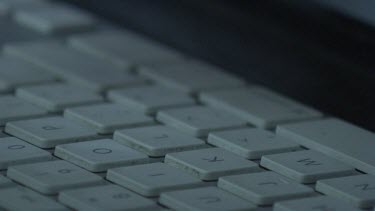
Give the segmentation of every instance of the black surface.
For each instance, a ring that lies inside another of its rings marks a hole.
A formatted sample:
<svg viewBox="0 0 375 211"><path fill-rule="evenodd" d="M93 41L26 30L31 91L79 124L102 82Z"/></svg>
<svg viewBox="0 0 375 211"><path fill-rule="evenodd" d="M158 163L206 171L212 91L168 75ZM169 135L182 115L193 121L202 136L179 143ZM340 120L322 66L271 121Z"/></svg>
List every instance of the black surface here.
<svg viewBox="0 0 375 211"><path fill-rule="evenodd" d="M174 1L170 0L105 0L71 0L69 1L94 12L127 28L133 29L174 47L186 53L213 63L244 77L250 82L262 84L330 114L343 118L375 131L375 75L373 71L375 67L375 32L372 28L356 21L310 3L300 3L308 1L290 0L259 1L187 0Z"/></svg>

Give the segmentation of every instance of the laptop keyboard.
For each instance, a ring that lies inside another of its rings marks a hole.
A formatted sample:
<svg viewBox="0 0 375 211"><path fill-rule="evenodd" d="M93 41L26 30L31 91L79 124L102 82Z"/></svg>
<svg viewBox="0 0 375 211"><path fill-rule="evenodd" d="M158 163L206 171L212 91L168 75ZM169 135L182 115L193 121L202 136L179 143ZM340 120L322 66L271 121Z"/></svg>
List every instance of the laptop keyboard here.
<svg viewBox="0 0 375 211"><path fill-rule="evenodd" d="M190 210L262 210L291 211L373 210L375 205L375 159L375 134L339 119L329 116L259 85L248 84L243 80L214 66L190 57L142 36L106 23L95 16L70 5L42 0L0 0L0 15L19 25L49 38L47 39L5 43L0 60L0 210Z"/></svg>

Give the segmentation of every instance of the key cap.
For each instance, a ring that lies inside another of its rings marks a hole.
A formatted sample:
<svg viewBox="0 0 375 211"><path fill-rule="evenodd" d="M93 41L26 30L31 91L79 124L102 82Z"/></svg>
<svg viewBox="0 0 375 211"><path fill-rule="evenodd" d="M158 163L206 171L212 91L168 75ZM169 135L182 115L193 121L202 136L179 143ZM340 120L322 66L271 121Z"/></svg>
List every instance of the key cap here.
<svg viewBox="0 0 375 211"><path fill-rule="evenodd" d="M0 138L0 169L6 169L10 166L14 165L30 163L44 161L52 160L52 157L50 153L46 151L36 147L23 141L13 137L7 137L5 138Z"/></svg>
<svg viewBox="0 0 375 211"><path fill-rule="evenodd" d="M5 56L0 57L0 92L6 92L13 91L16 87L26 85L38 84L43 83L55 81L56 77L53 75L40 70L41 69L32 64L25 62L21 60Z"/></svg>
<svg viewBox="0 0 375 211"><path fill-rule="evenodd" d="M192 106L194 107L179 108L163 110L157 113L157 120L167 125L175 128L183 132L185 132L196 137L202 137L207 136L209 132L218 130L229 129L237 127L241 127L246 125L246 121L236 116L230 114L224 111L212 108L201 106Z"/></svg>
<svg viewBox="0 0 375 211"><path fill-rule="evenodd" d="M203 180L217 180L219 177L227 175L236 174L248 173L258 171L260 170L257 164L251 161L247 160L232 153L219 148L209 148L207 149L203 149L191 151L180 152L167 154L165 158L164 162L177 168L182 169L191 174Z"/></svg>
<svg viewBox="0 0 375 211"><path fill-rule="evenodd" d="M44 115L48 112L44 109L36 106L22 99L16 97L10 96L6 95L8 96L1 96L0 99L0 126L2 126L6 123L10 121L22 119L26 119L35 117L39 117Z"/></svg>
<svg viewBox="0 0 375 211"><path fill-rule="evenodd" d="M227 176L219 178L218 187L223 189L238 196L250 201L258 205L270 205L277 201L285 200L309 196L315 194L313 189L304 185L296 183L287 178L273 172L269 171L265 171L265 172L246 174Z"/></svg>
<svg viewBox="0 0 375 211"><path fill-rule="evenodd" d="M61 117L47 117L37 119L16 121L7 123L5 130L8 133L12 135L28 142L39 147L44 148L51 148L57 145L67 143L82 141L93 139L98 137L94 130Z"/></svg>
<svg viewBox="0 0 375 211"><path fill-rule="evenodd" d="M38 42L27 42L23 43L6 45L4 48L5 53L18 58L25 60L38 66L50 72L58 75L73 84L87 88L97 92L102 92L110 88L125 87L146 83L143 77L134 75L116 66L105 60L91 56L71 48L69 48L61 43L50 41L40 41Z"/></svg>
<svg viewBox="0 0 375 211"><path fill-rule="evenodd" d="M1 175L0 176L0 190L5 187L12 186L16 184L14 183L6 177Z"/></svg>
<svg viewBox="0 0 375 211"><path fill-rule="evenodd" d="M16 11L13 18L18 23L26 26L36 31L46 34L68 33L82 31L86 31L93 28L95 22L94 17L90 14L79 9L68 5L54 2L55 3L44 3L40 6L36 7L24 7Z"/></svg>
<svg viewBox="0 0 375 211"><path fill-rule="evenodd" d="M97 172L106 171L107 169L121 166L134 165L149 162L148 156L144 154L125 146L118 143L110 139L101 139L99 140L82 142L78 143L66 144L57 146L54 153L56 156L68 161L88 170L93 172Z"/></svg>
<svg viewBox="0 0 375 211"><path fill-rule="evenodd" d="M228 210L239 211L244 210L248 211L257 209L254 205L249 202L242 199L224 191L216 187L206 187L202 188L174 191L170 192L162 193L158 202L172 209L177 210L207 211Z"/></svg>
<svg viewBox="0 0 375 211"><path fill-rule="evenodd" d="M81 34L73 36L67 42L73 47L86 53L96 56L96 57L105 59L120 67L128 69L140 64L150 65L155 64L169 64L173 62L177 62L183 59L180 53L145 38L137 34L123 30L110 30L98 31L93 33Z"/></svg>
<svg viewBox="0 0 375 211"><path fill-rule="evenodd" d="M360 211L348 203L344 201L325 196L319 196L317 197L306 198L293 200L279 202L274 205L274 210L277 211L302 211L300 210L307 211Z"/></svg>
<svg viewBox="0 0 375 211"><path fill-rule="evenodd" d="M193 177L183 171L167 165L163 163L153 163L147 164L134 166L117 168L113 169L109 169L106 178L111 181L144 196L150 197L153 196L158 196L162 192L174 190L178 189L182 189L196 187L204 185L200 180Z"/></svg>
<svg viewBox="0 0 375 211"><path fill-rule="evenodd" d="M122 105L109 103L99 104L87 106L82 106L65 110L64 117L85 125L94 129L101 134L108 134L113 133L117 129L123 128L136 127L144 125L149 125L154 123L153 119L139 112L136 112Z"/></svg>
<svg viewBox="0 0 375 211"><path fill-rule="evenodd" d="M140 196L128 190L115 185L106 185L104 186L90 187L64 191L59 194L58 200L62 203L76 210L89 210L102 211L107 210L107 211L130 210L152 210L156 207L156 203L153 201Z"/></svg>
<svg viewBox="0 0 375 211"><path fill-rule="evenodd" d="M25 100L29 102L44 108L51 112L57 112L61 111L65 108L80 105L97 103L102 101L102 97L88 90L80 88L75 86L64 84L48 84L44 85L40 85L20 88L16 90L16 96Z"/></svg>
<svg viewBox="0 0 375 211"><path fill-rule="evenodd" d="M166 155L167 153L198 149L205 148L209 146L204 143L204 141L187 135L178 131L177 131L172 128L160 125L155 126L143 127L138 128L119 130L114 133L114 140L122 144L124 144L139 151L143 152L150 156L155 157L161 157Z"/></svg>
<svg viewBox="0 0 375 211"><path fill-rule="evenodd" d="M318 152L311 150L302 150L304 151L290 152L271 155L266 155L262 157L260 165L264 167L288 177L300 183L313 183L320 179L345 176L355 174L356 172L354 168L343 163Z"/></svg>
<svg viewBox="0 0 375 211"><path fill-rule="evenodd" d="M247 88L214 91L202 93L199 99L203 102L217 108L223 109L243 117L248 120L252 124L261 128L272 128L281 123L317 118L323 116L320 112L280 95L260 86L251 86Z"/></svg>
<svg viewBox="0 0 375 211"><path fill-rule="evenodd" d="M277 136L276 137L274 133L264 130L252 128L245 128L241 129L237 129L215 132L210 133L208 137L208 143L227 150L239 155L248 159L260 159L263 155L280 153L282 152L295 151L300 149L299 145L285 138Z"/></svg>
<svg viewBox="0 0 375 211"><path fill-rule="evenodd" d="M57 193L63 190L88 186L93 185L98 185L105 184L104 180L99 176L89 172L70 163L62 160L55 160L57 161L52 161L29 164L20 165L9 167L7 172L7 176L13 180L24 185L33 189L41 193L46 194L52 195Z"/></svg>
<svg viewBox="0 0 375 211"><path fill-rule="evenodd" d="M62 205L51 199L35 192L29 189L19 186L10 188L0 189L0 207L4 208L7 210L28 211L32 210L45 211L68 211L68 209Z"/></svg>
<svg viewBox="0 0 375 211"><path fill-rule="evenodd" d="M333 118L332 118L293 124L289 124L278 127L276 131L278 135L286 137L302 145L320 152L349 164L360 170L371 174L375 174L375 157L372 150L375 146L375 134L371 132L339 119Z"/></svg>
<svg viewBox="0 0 375 211"><path fill-rule="evenodd" d="M161 84L179 90L190 93L195 93L204 90L208 90L224 88L239 87L244 86L245 82L238 78L232 75L221 70L217 67L210 65L206 63L195 61L189 61L191 62L186 62L167 65L164 65L158 68L141 68L140 71L141 75L147 76Z"/></svg>
<svg viewBox="0 0 375 211"><path fill-rule="evenodd" d="M338 198L338 199L342 199L352 204L357 207L364 208L369 208L375 206L375 176L371 175L356 175L354 176L350 176L338 178L319 180L316 185L316 190L326 195Z"/></svg>
<svg viewBox="0 0 375 211"><path fill-rule="evenodd" d="M165 87L157 85L148 86L129 88L120 89L112 90L108 93L108 98L116 102L123 104L128 107L141 111L147 114L155 114L158 110L166 108L179 107L189 105L194 105L195 101L189 96L185 93Z"/></svg>

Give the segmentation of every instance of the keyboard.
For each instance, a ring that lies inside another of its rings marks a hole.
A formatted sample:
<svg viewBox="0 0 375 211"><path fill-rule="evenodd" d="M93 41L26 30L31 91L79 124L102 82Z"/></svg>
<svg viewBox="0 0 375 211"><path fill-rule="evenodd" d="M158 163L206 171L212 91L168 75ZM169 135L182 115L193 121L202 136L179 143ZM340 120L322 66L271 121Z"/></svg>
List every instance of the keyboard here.
<svg viewBox="0 0 375 211"><path fill-rule="evenodd" d="M211 64L192 57L134 32L108 23L92 14L65 3L40 0L0 0L0 17L41 35L43 39L4 43L0 59L0 210L57 210L205 210L261 210L292 211L375 210L375 134L343 120L321 112L260 85L250 84L240 77Z"/></svg>

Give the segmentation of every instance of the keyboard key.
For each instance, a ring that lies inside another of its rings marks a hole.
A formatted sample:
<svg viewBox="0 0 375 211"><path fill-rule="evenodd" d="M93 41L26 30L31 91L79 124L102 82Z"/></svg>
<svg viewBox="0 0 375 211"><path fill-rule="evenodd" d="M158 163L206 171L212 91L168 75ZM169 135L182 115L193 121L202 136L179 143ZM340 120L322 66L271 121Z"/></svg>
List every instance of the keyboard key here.
<svg viewBox="0 0 375 211"><path fill-rule="evenodd" d="M110 139L100 139L102 140L88 141L78 143L66 144L57 146L54 153L56 156L68 161L88 170L93 172L97 172L106 171L107 169L121 166L134 165L149 162L148 156L130 148L122 145Z"/></svg>
<svg viewBox="0 0 375 211"><path fill-rule="evenodd" d="M324 196L320 196L316 197L306 198L279 202L274 205L274 211L329 211L360 211L348 203L344 201L338 200L330 197Z"/></svg>
<svg viewBox="0 0 375 211"><path fill-rule="evenodd" d="M152 210L156 207L156 203L153 201L140 196L128 190L115 185L104 185L106 186L101 186L77 189L64 191L60 193L58 198L61 203L76 210L104 210L108 211L131 210Z"/></svg>
<svg viewBox="0 0 375 211"><path fill-rule="evenodd" d="M107 30L91 33L75 35L67 41L73 47L82 51L100 58L106 59L116 65L123 68L131 68L139 64L144 64L148 65L157 64L169 64L173 62L181 61L183 59L180 53L145 38L137 34L123 30Z"/></svg>
<svg viewBox="0 0 375 211"><path fill-rule="evenodd" d="M371 175L356 175L354 176L350 176L338 178L319 180L316 185L316 190L326 195L338 198L338 199L342 199L352 204L357 207L364 208L369 208L375 206L375 176Z"/></svg>
<svg viewBox="0 0 375 211"><path fill-rule="evenodd" d="M34 30L45 34L68 33L88 30L94 27L94 18L89 14L79 9L65 4L57 3L45 3L40 6L35 7L24 7L16 11L14 17L15 21L20 24L28 27Z"/></svg>
<svg viewBox="0 0 375 211"><path fill-rule="evenodd" d="M36 147L23 141L13 137L8 137L4 138L0 138L0 170L7 169L9 166L30 163L44 161L52 160L52 157L50 153L46 151Z"/></svg>
<svg viewBox="0 0 375 211"><path fill-rule="evenodd" d="M217 211L221 210L246 211L254 210L256 209L255 205L251 204L251 203L233 195L222 190L216 187L206 187L202 188L192 189L187 190L171 191L173 192L162 193L160 199L159 197L159 202L165 206L178 211L184 210L205 211Z"/></svg>
<svg viewBox="0 0 375 211"><path fill-rule="evenodd" d="M68 211L69 209L58 203L52 199L44 196L33 191L29 189L19 186L10 188L0 189L0 207L7 210L28 211L32 210L45 211Z"/></svg>
<svg viewBox="0 0 375 211"><path fill-rule="evenodd" d="M333 157L351 165L360 170L371 174L375 174L375 156L373 156L373 150L375 147L375 134L371 132L336 118L329 118L320 120L283 125L277 128L276 132L278 135L286 137L301 145Z"/></svg>
<svg viewBox="0 0 375 211"><path fill-rule="evenodd" d="M257 164L251 161L247 160L232 153L219 148L211 148L207 149L203 149L191 151L180 152L167 154L165 158L164 162L177 168L182 169L191 174L203 180L217 180L219 177L227 175L247 173L258 171L261 171Z"/></svg>
<svg viewBox="0 0 375 211"><path fill-rule="evenodd" d="M4 47L4 52L12 56L22 59L39 66L45 70L55 74L73 84L87 88L96 92L101 92L111 88L122 87L126 87L145 83L144 77L137 76L118 67L105 60L91 56L71 48L69 48L61 43L50 41L40 41L38 42L29 42L9 45Z"/></svg>
<svg viewBox="0 0 375 211"><path fill-rule="evenodd" d="M0 190L5 187L7 187L15 185L15 183L14 183L6 177L1 175L0 176ZM0 206L1 208L1 204Z"/></svg>
<svg viewBox="0 0 375 211"><path fill-rule="evenodd" d="M65 108L75 106L100 102L102 101L102 97L90 91L75 86L64 84L46 84L44 85L40 85L20 88L16 90L16 96L46 109L51 112L57 112L61 111Z"/></svg>
<svg viewBox="0 0 375 211"><path fill-rule="evenodd" d="M19 86L37 84L55 81L56 77L53 75L46 72L42 71L36 66L32 64L14 58L8 57L0 57L0 92L7 92L12 91Z"/></svg>
<svg viewBox="0 0 375 211"><path fill-rule="evenodd" d="M236 195L252 202L259 205L270 205L277 201L285 200L309 196L315 194L313 189L304 185L294 182L285 177L270 171L255 173L229 176L221 177L218 182L218 187Z"/></svg>
<svg viewBox="0 0 375 211"><path fill-rule="evenodd" d="M47 117L45 118L36 119L28 120L23 120L12 122L7 123L5 130L8 133L12 135L28 142L39 147L44 148L52 148L60 144L82 141L93 139L98 137L94 130L61 117Z"/></svg>
<svg viewBox="0 0 375 211"><path fill-rule="evenodd" d="M227 150L239 155L248 159L260 159L263 155L280 153L282 152L295 151L301 149L299 145L285 138L277 136L273 133L269 131L259 129L251 128L245 128L241 129L238 129L215 132L210 133L208 137L208 143Z"/></svg>
<svg viewBox="0 0 375 211"><path fill-rule="evenodd" d="M114 133L114 140L122 144L124 144L137 150L145 153L150 156L155 157L161 157L166 155L167 153L198 149L208 147L203 140L201 140L175 130L172 128L160 125L144 127L130 129L118 130Z"/></svg>
<svg viewBox="0 0 375 211"><path fill-rule="evenodd" d="M86 106L82 106L73 108L66 109L64 113L64 117L85 125L94 129L101 134L108 134L113 133L116 129L134 127L153 124L154 120L150 117L147 116L142 113L134 111L124 106L117 104L113 104L108 103L104 104L99 104Z"/></svg>
<svg viewBox="0 0 375 211"><path fill-rule="evenodd" d="M246 121L238 117L221 110L216 109L202 106L192 106L194 107L179 108L163 110L157 113L157 120L167 125L175 128L183 132L185 132L196 137L202 137L207 136L209 132L213 131L245 126L246 125Z"/></svg>
<svg viewBox="0 0 375 211"><path fill-rule="evenodd" d="M108 170L107 179L111 181L135 192L142 195L150 197L153 196L158 196L162 192L174 190L178 189L182 189L196 187L204 185L204 183L199 180L180 170L162 163L153 163L147 164L134 166L117 168Z"/></svg>
<svg viewBox="0 0 375 211"><path fill-rule="evenodd" d="M200 100L205 103L218 108L223 109L243 117L249 121L252 124L258 127L265 128L272 128L281 123L317 118L323 116L320 112L273 92L265 88L257 86L252 86L247 88L224 90L219 90L200 94Z"/></svg>
<svg viewBox="0 0 375 211"><path fill-rule="evenodd" d="M139 110L147 114L154 114L160 109L185 106L188 105L194 105L195 103L194 99L189 96L185 93L165 87L157 85L147 86L121 89L113 90L108 93L108 98L114 101L125 105L136 110Z"/></svg>
<svg viewBox="0 0 375 211"><path fill-rule="evenodd" d="M10 121L30 118L43 116L43 115L47 114L47 110L44 109L36 106L22 99L16 97L10 96L1 96L0 99L0 126L2 126L6 123Z"/></svg>
<svg viewBox="0 0 375 211"><path fill-rule="evenodd" d="M312 150L302 150L304 151L290 152L285 153L270 155L266 155L262 157L260 165L264 167L288 177L300 183L313 183L321 179L329 178L338 177L355 174L356 172L354 168L334 159Z"/></svg>
<svg viewBox="0 0 375 211"><path fill-rule="evenodd" d="M55 160L57 161L52 161L30 164L19 165L10 167L7 172L7 176L13 180L24 185L33 189L41 193L51 195L56 194L61 191L67 189L82 187L93 185L98 185L106 183L101 177L89 172L70 163L62 160Z"/></svg>
<svg viewBox="0 0 375 211"><path fill-rule="evenodd" d="M238 78L230 74L219 69L219 68L203 62L193 61L188 62L165 65L158 68L141 68L140 71L141 75L149 77L159 83L172 88L175 89L190 93L193 93L204 90L208 90L224 88L241 87L246 83Z"/></svg>

